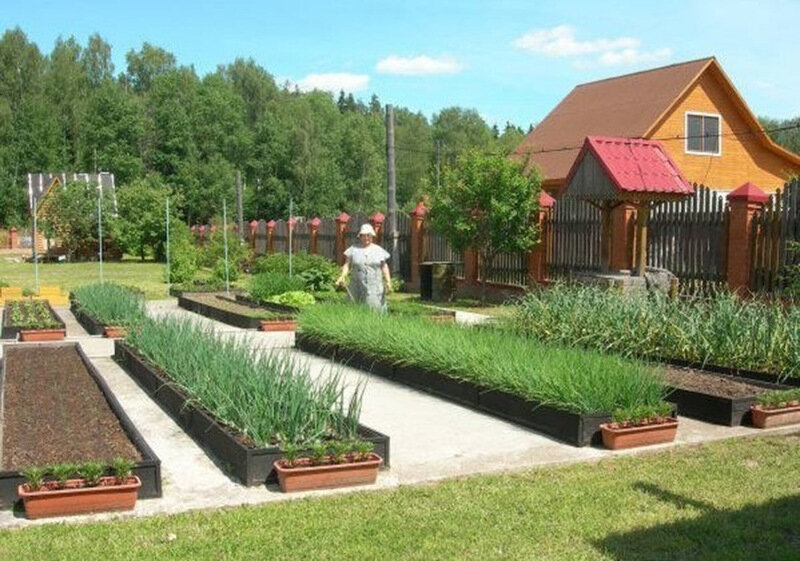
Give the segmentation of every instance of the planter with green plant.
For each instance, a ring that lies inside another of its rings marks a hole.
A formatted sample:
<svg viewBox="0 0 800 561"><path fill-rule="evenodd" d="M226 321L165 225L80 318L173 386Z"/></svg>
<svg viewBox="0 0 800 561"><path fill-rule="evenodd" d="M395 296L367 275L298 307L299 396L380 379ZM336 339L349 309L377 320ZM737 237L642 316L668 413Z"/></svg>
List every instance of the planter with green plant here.
<svg viewBox="0 0 800 561"><path fill-rule="evenodd" d="M296 327L294 315L290 313L275 311L251 302L243 301L223 293L195 293L193 294L184 294L178 297L178 303L180 307L220 322L245 329L257 329L263 331L294 331Z"/></svg>
<svg viewBox="0 0 800 561"><path fill-rule="evenodd" d="M116 341L114 358L155 400L171 413L178 423L216 456L228 471L247 485L258 485L275 478L273 463L283 456L277 444L282 441L301 442L318 439L345 441L356 438L373 442L378 452L388 462L389 438L358 423L362 393L359 387L348 396L338 371L315 379L306 365L282 353L266 351L255 353L245 340L217 337L211 329L186 320L167 318L156 320L148 318L123 341Z"/></svg>
<svg viewBox="0 0 800 561"><path fill-rule="evenodd" d="M127 287L107 282L84 285L72 291L71 310L80 324L91 334L101 334L108 338L117 338L124 337L127 329L141 319L145 313L143 295L135 290Z"/></svg>
<svg viewBox="0 0 800 561"><path fill-rule="evenodd" d="M674 407L670 404L663 403L656 406L640 406L615 410L612 414L612 419L610 423L605 423L601 425L603 443L605 447L612 450L672 442L677 434L678 421L675 417Z"/></svg>
<svg viewBox="0 0 800 561"><path fill-rule="evenodd" d="M756 404L751 407L751 412L754 426L761 428L767 428L800 423L800 388L766 393L759 397Z"/></svg>
<svg viewBox="0 0 800 561"><path fill-rule="evenodd" d="M88 462L79 465L61 464L45 468L33 467L22 471L22 475L26 477L26 482L18 487L18 494L22 501L27 518L32 519L110 511L131 510L135 507L138 491L142 484L138 476L132 474L133 462L116 457L109 466L100 462ZM105 476L109 468L113 471L113 476ZM52 479L46 479L46 475L51 475Z"/></svg>
<svg viewBox="0 0 800 561"><path fill-rule="evenodd" d="M19 341L54 341L64 339L66 332L65 326L55 313L46 300L17 300L6 303L4 313L2 331L2 338L15 338L19 336Z"/></svg>
<svg viewBox="0 0 800 561"><path fill-rule="evenodd" d="M454 325L435 326L422 317L377 314L356 305L327 304L309 308L299 315L300 330L295 339L299 349L360 366L364 364L375 374L530 427L577 446L584 446L600 439L600 424L610 421L610 412L616 409L640 406L656 407L663 403L667 390L658 369L638 362L585 350L547 345L508 333L488 329L480 330Z"/></svg>
<svg viewBox="0 0 800 561"><path fill-rule="evenodd" d="M325 442L319 441L306 445L287 443L281 446L284 457L274 463L279 485L283 492L290 492L371 484L375 483L378 471L384 460L372 450L376 447L371 442L356 440L345 442Z"/></svg>

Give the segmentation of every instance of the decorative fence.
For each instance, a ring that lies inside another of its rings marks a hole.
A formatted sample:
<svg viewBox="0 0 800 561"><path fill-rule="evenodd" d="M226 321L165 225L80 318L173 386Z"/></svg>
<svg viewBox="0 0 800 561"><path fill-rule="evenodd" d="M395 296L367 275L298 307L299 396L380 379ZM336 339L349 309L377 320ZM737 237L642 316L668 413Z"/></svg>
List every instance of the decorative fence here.
<svg viewBox="0 0 800 561"><path fill-rule="evenodd" d="M457 277L463 277L463 273L464 260L463 255L453 249L449 241L443 236L431 229L425 230L423 261L449 261L455 263L455 273Z"/></svg>
<svg viewBox="0 0 800 561"><path fill-rule="evenodd" d="M751 252L751 267L750 284L752 289L759 292L782 292L786 287L788 279L786 274L789 267L800 267L800 248L792 250L791 243L800 244L800 180L796 180L773 193L760 211L755 214L751 230L750 248Z"/></svg>
<svg viewBox="0 0 800 561"><path fill-rule="evenodd" d="M664 202L653 206L648 223L647 250L647 266L668 269L681 280L681 290L687 292L704 291L721 286L726 281L726 263L729 210L725 196L704 186L695 185L695 195L682 201Z"/></svg>

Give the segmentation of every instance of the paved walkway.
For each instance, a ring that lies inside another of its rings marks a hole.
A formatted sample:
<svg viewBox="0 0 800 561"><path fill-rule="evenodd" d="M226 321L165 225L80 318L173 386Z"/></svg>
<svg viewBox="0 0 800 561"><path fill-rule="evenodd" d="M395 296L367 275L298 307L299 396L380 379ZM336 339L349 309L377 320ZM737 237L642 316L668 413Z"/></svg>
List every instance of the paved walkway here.
<svg viewBox="0 0 800 561"><path fill-rule="evenodd" d="M240 337L261 348L274 348L276 352L289 353L308 365L313 375L321 376L335 368L340 368L343 379L352 388L365 383L362 420L365 424L391 437L391 468L381 472L375 488L387 488L457 476L532 468L546 465L596 460L622 454L646 453L653 450L731 437L765 433L748 427L723 427L682 418L676 442L637 450L614 452L592 447L576 448L527 429L350 368L335 366L329 361L291 349L293 334L262 333L244 330L216 322L178 308L175 300L150 303L151 314L191 317L203 322L222 336ZM194 509L259 503L364 490L360 488L284 495L274 486L244 487L225 475L215 463L110 357L113 352L113 341L87 335L66 309L58 309L67 326L68 339L78 341L107 382L129 416L162 462L163 498L138 501L135 512L72 517L66 520L78 521L179 512ZM29 521L7 510L0 512L0 527L25 526L49 521ZM797 430L789 428L773 432Z"/></svg>

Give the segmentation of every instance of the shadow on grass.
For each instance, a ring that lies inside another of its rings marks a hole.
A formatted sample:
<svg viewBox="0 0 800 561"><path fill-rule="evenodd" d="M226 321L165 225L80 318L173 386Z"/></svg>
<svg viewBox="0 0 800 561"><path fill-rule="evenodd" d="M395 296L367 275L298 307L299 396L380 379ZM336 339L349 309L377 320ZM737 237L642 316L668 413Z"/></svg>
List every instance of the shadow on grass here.
<svg viewBox="0 0 800 561"><path fill-rule="evenodd" d="M690 560L694 561L754 559L765 560L800 560L800 494L761 504L750 505L737 510L719 510L704 502L674 494L651 484L637 483L633 487L682 509L693 508L703 512L699 517L618 534L612 534L592 544L599 550L612 559L623 561Z"/></svg>

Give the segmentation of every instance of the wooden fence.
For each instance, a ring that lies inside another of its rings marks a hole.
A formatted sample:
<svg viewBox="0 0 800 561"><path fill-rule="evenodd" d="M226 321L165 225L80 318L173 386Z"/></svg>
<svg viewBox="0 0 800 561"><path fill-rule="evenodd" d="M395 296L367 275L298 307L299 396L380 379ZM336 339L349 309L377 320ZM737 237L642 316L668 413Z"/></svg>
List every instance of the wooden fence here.
<svg viewBox="0 0 800 561"><path fill-rule="evenodd" d="M595 271L601 269L601 215L598 209L583 201L568 199L562 199L555 202L550 219L544 224L548 231L544 237L551 241L546 249L547 262L550 275L555 277L568 276L570 272L578 270Z"/></svg>
<svg viewBox="0 0 800 561"><path fill-rule="evenodd" d="M706 291L723 285L726 279L726 257L729 210L725 196L702 185L695 185L695 195L681 201L665 202L654 205L650 213L648 228L647 266L668 269L680 279L681 290L688 292Z"/></svg>
<svg viewBox="0 0 800 561"><path fill-rule="evenodd" d="M794 250L789 246L793 243L800 243L800 180L795 180L774 193L760 211L756 212L751 230L750 248L751 254L751 269L750 284L754 291L761 292L782 293L787 285L787 271L789 267L800 266L800 249Z"/></svg>

